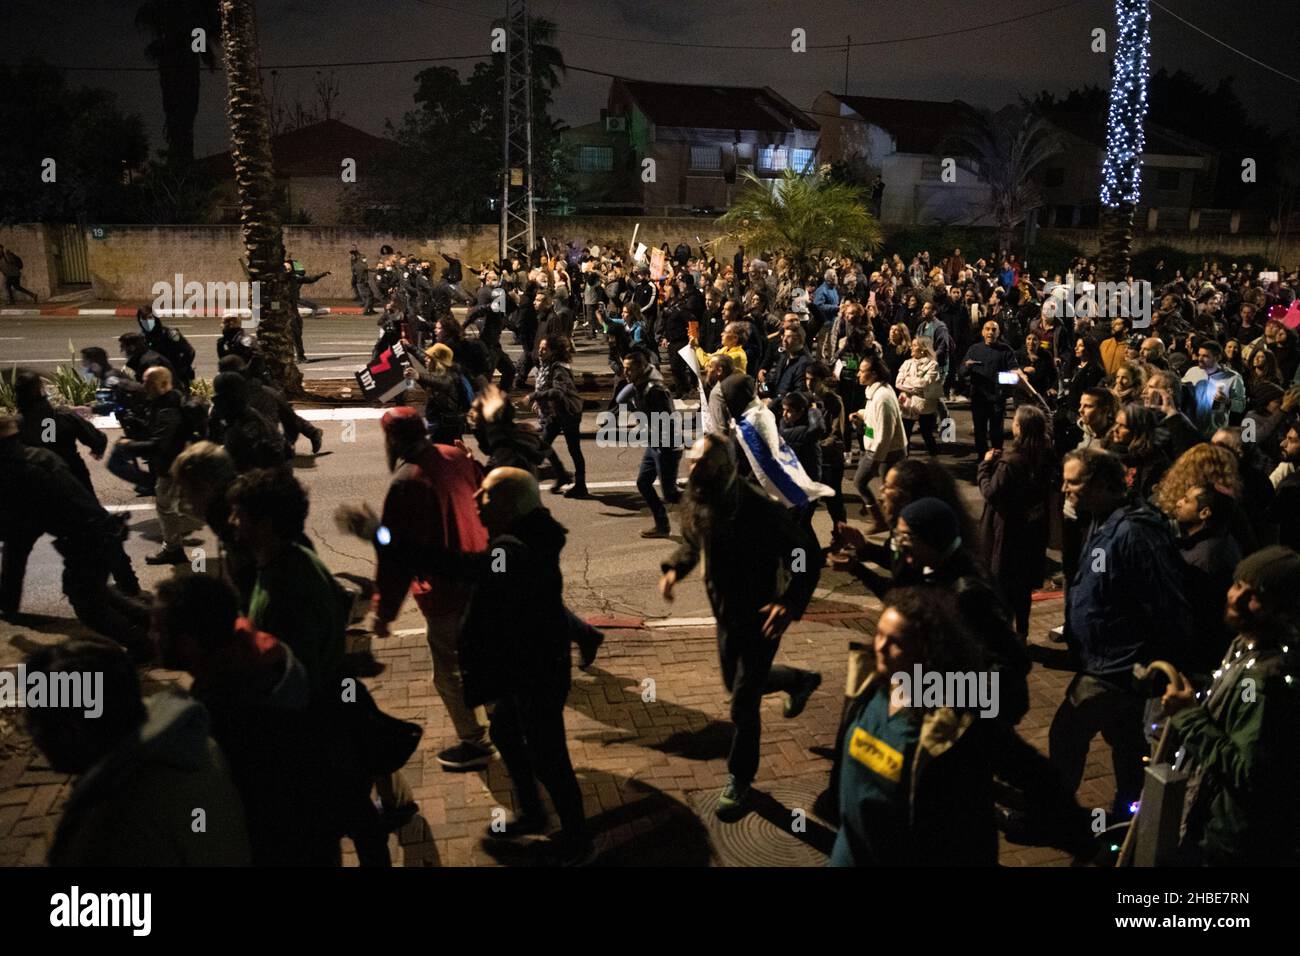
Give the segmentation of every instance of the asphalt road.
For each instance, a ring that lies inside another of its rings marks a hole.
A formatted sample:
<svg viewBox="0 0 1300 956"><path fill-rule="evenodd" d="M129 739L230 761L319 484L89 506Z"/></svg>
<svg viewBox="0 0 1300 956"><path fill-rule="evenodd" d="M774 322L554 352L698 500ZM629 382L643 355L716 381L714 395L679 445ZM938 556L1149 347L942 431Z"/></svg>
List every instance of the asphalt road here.
<svg viewBox="0 0 1300 956"><path fill-rule="evenodd" d="M132 318L32 316L28 317L0 317L0 369L16 364L49 371L70 361L72 354L84 347L99 346L106 349L118 365L125 361L117 350L117 337L124 332L139 330ZM348 378L368 360L378 335L375 316L331 315L304 319L304 342L309 360L301 366L306 379ZM217 372L216 342L220 335L221 321L215 318L184 318L167 323L183 332L196 350L196 375L210 380ZM581 352L575 365L578 370L598 372L608 371L603 344L598 346L584 334L579 336ZM512 335L505 333L506 351L515 359L521 350L511 342ZM463 318L464 308L453 310Z"/></svg>
<svg viewBox="0 0 1300 956"><path fill-rule="evenodd" d="M562 558L567 602L578 612L655 619L708 618L711 613L700 579L694 575L677 589L675 603L668 605L658 595L659 562L677 545L675 540L643 540L638 534L652 522L634 485L642 448L596 446L596 412L588 411L584 418L584 448L593 500L576 501L545 493L545 502L570 533ZM319 422L326 435L321 455L299 454L294 467L312 497L307 529L332 571L371 575L374 555L366 544L337 531L331 516L340 502L367 501L380 508L388 482L379 423L374 416L349 419L347 409L338 409L341 418ZM15 662L36 643L55 641L80 630L60 589L61 559L47 538L39 542L30 560L23 609L37 618L20 629L0 621L0 667ZM61 362L70 341L77 347L94 342L109 344L130 321L96 318L4 318L0 320L0 365ZM152 500L136 498L131 488L108 474L103 465L86 456L100 500L110 509L130 512L131 535L126 547L147 590L172 570L147 566L143 559L160 547ZM311 377L335 377L352 372L353 362L369 355L370 318L334 317L307 321L306 331ZM209 377L215 369L215 320L188 320L178 323L199 349L198 374ZM606 369L602 347L583 338L577 367L594 371ZM215 555L215 540L204 527L187 537L187 548L204 548ZM408 603L394 628L419 627L419 613ZM831 527L823 508L814 521L819 540L828 541ZM824 573L822 588L848 588L848 576ZM969 441L969 415L957 411L959 439ZM958 471L973 469L973 458L965 457ZM520 622L526 627L528 609L519 608ZM974 502L979 493L967 484L964 489ZM561 440L558 450L567 465L569 458ZM309 452L303 439L299 452Z"/></svg>

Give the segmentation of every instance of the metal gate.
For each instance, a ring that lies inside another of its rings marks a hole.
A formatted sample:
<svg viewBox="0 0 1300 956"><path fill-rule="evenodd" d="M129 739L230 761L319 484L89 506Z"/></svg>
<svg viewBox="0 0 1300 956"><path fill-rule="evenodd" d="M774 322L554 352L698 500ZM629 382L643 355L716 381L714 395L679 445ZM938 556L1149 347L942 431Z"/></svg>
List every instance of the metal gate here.
<svg viewBox="0 0 1300 956"><path fill-rule="evenodd" d="M88 261L86 234L84 228L77 224L63 224L58 227L59 277L61 285L87 285L91 283Z"/></svg>

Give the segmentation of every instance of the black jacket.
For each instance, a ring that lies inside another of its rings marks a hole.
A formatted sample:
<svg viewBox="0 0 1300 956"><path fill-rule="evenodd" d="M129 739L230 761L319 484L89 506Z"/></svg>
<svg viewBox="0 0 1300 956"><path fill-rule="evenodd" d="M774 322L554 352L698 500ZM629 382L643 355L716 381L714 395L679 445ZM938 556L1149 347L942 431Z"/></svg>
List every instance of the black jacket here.
<svg viewBox="0 0 1300 956"><path fill-rule="evenodd" d="M42 397L35 401L19 408L22 418L19 435L26 445L50 449L67 464L78 481L93 491L90 474L76 447L78 441L85 445L96 455L103 455L108 442L107 436L82 416L66 408L54 408L46 398ZM46 442L47 422L53 422L53 442Z"/></svg>
<svg viewBox="0 0 1300 956"><path fill-rule="evenodd" d="M758 609L774 601L785 605L794 619L799 619L810 602L820 576L819 547L810 533L795 522L788 510L746 480L737 477L732 515L719 519L709 538L702 541L690 528L683 531L683 543L661 566L663 571L674 570L679 581L688 575L705 555L705 584L716 619L726 628L757 631L763 620ZM800 552L805 558L802 571L791 571ZM783 567L789 572L789 581L782 586L780 573Z"/></svg>
<svg viewBox="0 0 1300 956"><path fill-rule="evenodd" d="M460 625L458 647L466 703L475 706L499 699L508 694L548 693L567 690L570 676L570 641L568 619L563 600L563 580L559 559L568 533L543 506L516 519L506 532L490 538L487 553L462 559L472 576L473 590Z"/></svg>
<svg viewBox="0 0 1300 956"><path fill-rule="evenodd" d="M181 394L173 389L145 403L145 433L143 438L135 440L128 439L124 444L129 453L148 459L151 473L156 477L166 476L174 460L184 448L189 436L184 426Z"/></svg>

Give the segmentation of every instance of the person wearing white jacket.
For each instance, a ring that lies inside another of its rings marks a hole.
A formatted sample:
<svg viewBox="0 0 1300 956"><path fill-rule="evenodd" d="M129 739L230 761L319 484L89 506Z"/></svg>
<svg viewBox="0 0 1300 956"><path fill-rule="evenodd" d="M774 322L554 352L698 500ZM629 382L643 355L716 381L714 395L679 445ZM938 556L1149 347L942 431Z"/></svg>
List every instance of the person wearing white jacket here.
<svg viewBox="0 0 1300 956"><path fill-rule="evenodd" d="M944 372L937 362L931 341L928 337L920 336L911 339L911 357L901 364L895 383L898 394L906 445L910 445L912 432L918 422L927 453L933 456L938 454L935 436L936 414L943 387Z"/></svg>
<svg viewBox="0 0 1300 956"><path fill-rule="evenodd" d="M865 407L850 417L862 427L864 455L854 476L854 483L863 503L863 513L872 518L866 533L874 533L887 528L887 522L870 487L871 478L879 476L882 481L889 468L906 455L907 443L899 404L894 392L888 384L891 374L879 351L868 350L859 366L858 381L866 389Z"/></svg>

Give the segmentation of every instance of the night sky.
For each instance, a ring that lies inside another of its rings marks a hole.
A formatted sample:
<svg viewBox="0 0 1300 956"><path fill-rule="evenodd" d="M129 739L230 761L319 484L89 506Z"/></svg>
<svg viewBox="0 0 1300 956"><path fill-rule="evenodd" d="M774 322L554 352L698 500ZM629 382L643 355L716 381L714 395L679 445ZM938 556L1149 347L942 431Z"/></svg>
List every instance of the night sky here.
<svg viewBox="0 0 1300 956"><path fill-rule="evenodd" d="M569 64L648 80L770 86L804 110L822 89L844 89L844 49L789 53L790 30L803 27L810 45L914 36L986 24L1058 6L1064 0L1000 0L997 4L967 0L711 0L533 0L532 11L559 24L557 44ZM859 95L948 100L958 98L993 107L1043 89L1058 93L1090 83L1108 86L1108 58L1089 51L1093 28L1113 29L1113 5L1107 0L1085 0L1067 9L960 36L852 49L848 92ZM492 20L505 6L497 0L258 0L263 65L474 55L486 52ZM3 56L11 63L32 55L63 66L149 66L142 53L146 37L133 27L134 0L3 0ZM1300 87L1222 47L1152 6L1152 68L1185 69L1211 84L1230 74L1255 119L1279 129L1295 125ZM1295 0L1162 0L1167 8L1251 56L1300 77L1300 10ZM413 77L422 64L336 67L343 121L374 133L412 107ZM72 73L74 81L111 88L124 108L142 115L156 147L161 143L163 111L155 72L92 72ZM605 102L609 79L571 70L558 91L555 114L572 126L594 121ZM196 153L201 156L228 148L222 72L204 76L202 101L196 125ZM279 82L287 100L310 100L314 69L280 71ZM648 41L735 46L781 46L779 50L746 51L655 45ZM473 60L447 64L470 70Z"/></svg>

